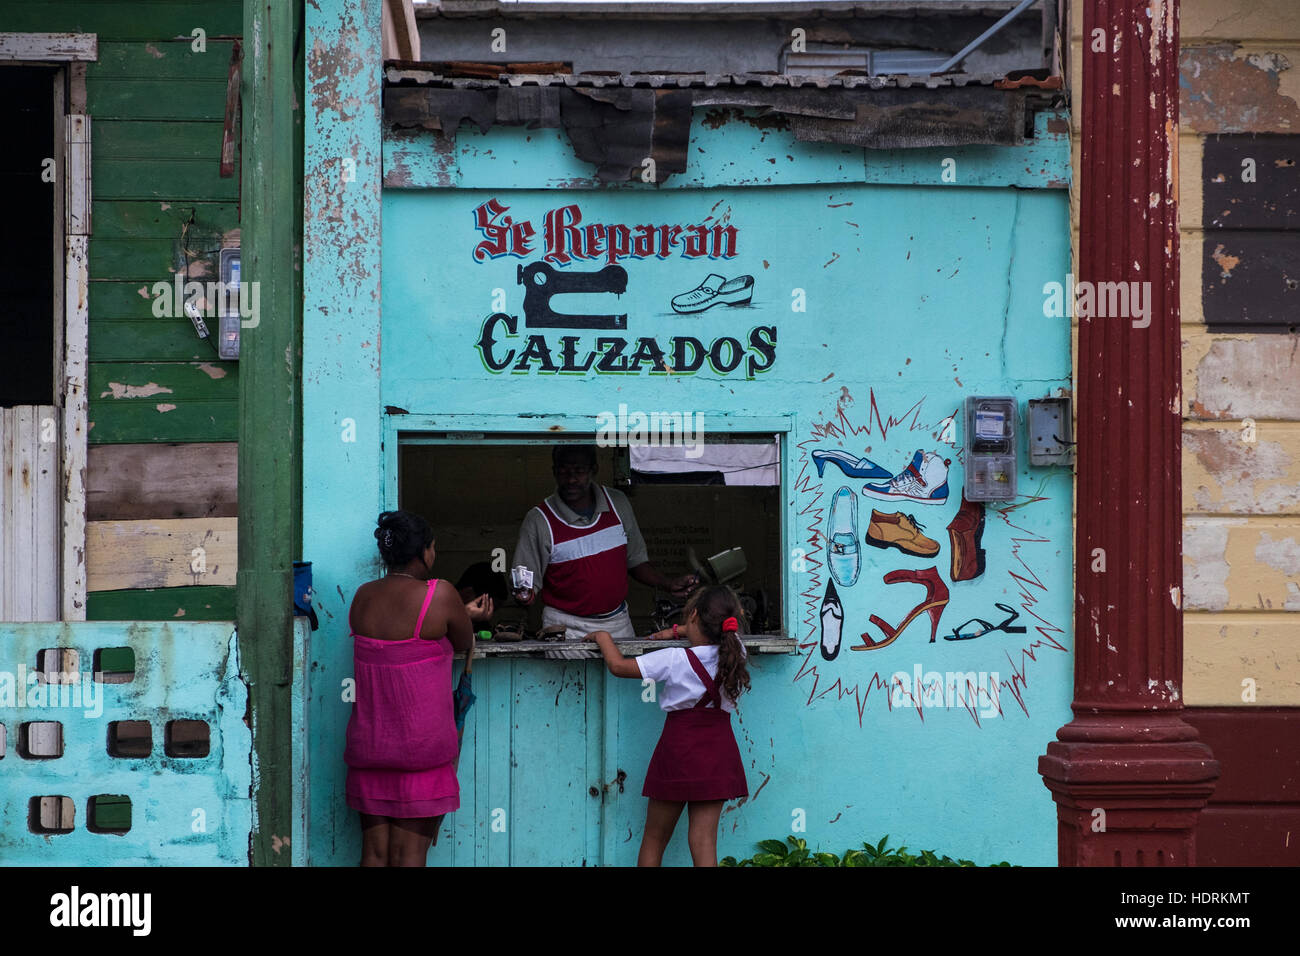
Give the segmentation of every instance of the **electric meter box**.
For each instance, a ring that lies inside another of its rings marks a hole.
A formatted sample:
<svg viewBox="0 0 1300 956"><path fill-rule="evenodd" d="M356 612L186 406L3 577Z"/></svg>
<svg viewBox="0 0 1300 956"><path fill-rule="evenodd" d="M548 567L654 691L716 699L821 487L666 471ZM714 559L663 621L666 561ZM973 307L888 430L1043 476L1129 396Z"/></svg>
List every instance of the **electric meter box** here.
<svg viewBox="0 0 1300 956"><path fill-rule="evenodd" d="M219 297L218 338L218 356L224 360L238 360L240 353L240 331L241 325L240 300L241 284L240 249L236 247L227 247L220 250L219 269L220 279L226 294Z"/></svg>
<svg viewBox="0 0 1300 956"><path fill-rule="evenodd" d="M1001 501L1013 500L1017 494L1018 457L1017 452L1017 400L1012 397L971 396L966 399L965 460L965 477L964 492L967 499L974 502Z"/></svg>

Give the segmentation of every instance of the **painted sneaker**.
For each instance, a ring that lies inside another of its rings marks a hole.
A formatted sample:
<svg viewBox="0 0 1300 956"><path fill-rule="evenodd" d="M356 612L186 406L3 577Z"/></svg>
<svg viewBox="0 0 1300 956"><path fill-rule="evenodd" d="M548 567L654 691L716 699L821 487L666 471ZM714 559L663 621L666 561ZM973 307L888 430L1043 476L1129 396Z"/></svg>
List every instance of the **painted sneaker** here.
<svg viewBox="0 0 1300 956"><path fill-rule="evenodd" d="M860 552L858 541L857 501L851 489L844 485L835 493L828 518L827 539L827 561L833 580L842 588L851 587L857 580L860 570Z"/></svg>
<svg viewBox="0 0 1300 956"><path fill-rule="evenodd" d="M821 610L821 634L820 651L823 658L828 661L835 659L839 652L843 625L843 608L833 582L829 580Z"/></svg>
<svg viewBox="0 0 1300 956"><path fill-rule="evenodd" d="M907 554L928 558L936 556L940 549L940 544L920 533L923 526L912 516L897 512L893 514L885 514L873 509L868 530L865 537L865 543L874 547L882 549L893 547Z"/></svg>
<svg viewBox="0 0 1300 956"><path fill-rule="evenodd" d="M949 493L947 478L951 460L941 458L935 453L918 450L907 467L888 482L864 485L862 492L864 496L890 501L905 501L920 504L940 505L946 503Z"/></svg>
<svg viewBox="0 0 1300 956"><path fill-rule="evenodd" d="M744 275L729 280L719 274L709 274L698 287L674 297L671 301L671 308L679 314L690 314L704 311L718 304L737 306L749 305L753 297L754 281L752 276Z"/></svg>

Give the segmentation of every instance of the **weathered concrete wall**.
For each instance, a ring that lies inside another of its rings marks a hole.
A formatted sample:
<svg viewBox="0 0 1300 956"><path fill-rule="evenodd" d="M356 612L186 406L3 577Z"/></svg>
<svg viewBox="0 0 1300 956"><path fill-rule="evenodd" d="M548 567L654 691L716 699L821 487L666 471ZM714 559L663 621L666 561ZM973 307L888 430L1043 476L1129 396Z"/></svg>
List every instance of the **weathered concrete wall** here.
<svg viewBox="0 0 1300 956"><path fill-rule="evenodd" d="M379 386L380 300L379 254L381 158L380 124L381 42L379 0L323 0L305 7L306 56L304 145L303 530L304 552L312 562L317 605L323 628L312 648L311 740L341 741L348 714L342 704L342 681L351 674L350 644L346 641L344 583L365 580L374 567L369 555L356 552L355 542L369 537L380 505L382 406ZM342 774L321 775L321 760L341 769L341 745L328 751L314 750L309 810L312 862L354 863L359 856L348 844L353 815L344 802ZM332 328L328 337L319 334L325 322Z"/></svg>
<svg viewBox="0 0 1300 956"><path fill-rule="evenodd" d="M82 623L70 624L0 624L0 734L5 772L0 775L0 860L9 865L151 866L164 865L246 865L252 819L250 737L246 723L247 687L240 678L236 643L230 623ZM69 801L68 833L33 832L33 799L61 796ZM48 649L70 649L76 656L61 660L63 684L48 684L37 677L38 655ZM189 721L188 732L200 722L206 727L207 744L180 746L174 721ZM58 741L57 752L24 752L24 739ZM91 801L101 797L118 798L110 814L91 814ZM31 725L59 725L48 734L31 731ZM121 672L124 660L133 662L133 678ZM148 727L127 729L121 722L147 722Z"/></svg>

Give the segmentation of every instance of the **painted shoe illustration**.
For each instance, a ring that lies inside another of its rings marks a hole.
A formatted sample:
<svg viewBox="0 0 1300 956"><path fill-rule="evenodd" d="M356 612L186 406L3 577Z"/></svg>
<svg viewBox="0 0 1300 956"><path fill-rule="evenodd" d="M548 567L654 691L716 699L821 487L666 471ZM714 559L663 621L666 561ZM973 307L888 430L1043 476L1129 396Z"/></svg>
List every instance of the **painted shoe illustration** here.
<svg viewBox="0 0 1300 956"><path fill-rule="evenodd" d="M811 454L819 478L823 476L824 469L827 462L835 463L846 477L878 480L892 478L887 470L864 457L857 458L842 450L826 450L816 449Z"/></svg>
<svg viewBox="0 0 1300 956"><path fill-rule="evenodd" d="M900 512L885 514L873 509L868 530L865 537L865 543L874 547L882 549L893 547L907 554L923 557L934 557L940 550L940 544L920 533L924 526L919 523L914 516L905 515Z"/></svg>
<svg viewBox="0 0 1300 956"><path fill-rule="evenodd" d="M737 306L748 305L752 300L754 285L753 276L745 275L731 279L715 274L710 274L694 289L676 296L671 301L672 309L679 314L690 314L704 311L718 304Z"/></svg>
<svg viewBox="0 0 1300 956"><path fill-rule="evenodd" d="M851 587L857 580L860 570L860 552L857 531L857 502L852 490L846 486L840 488L834 496L828 518L827 539L827 560L833 580L842 588Z"/></svg>
<svg viewBox="0 0 1300 956"><path fill-rule="evenodd" d="M951 635L945 635L945 640L954 641L975 639L996 631L1000 631L1010 634L1024 634L1027 630L1025 626L1015 626L1014 622L1019 618L1019 612L1012 607L1002 603L995 603L995 607L1007 614L1007 618L999 624L993 624L980 618L974 618L954 629Z"/></svg>
<svg viewBox="0 0 1300 956"><path fill-rule="evenodd" d="M981 546L985 520L985 508L983 503L968 502L963 493L960 509L948 527L951 544L951 580L955 582L974 579L984 573L986 564L986 552Z"/></svg>
<svg viewBox="0 0 1300 956"><path fill-rule="evenodd" d="M907 467L887 482L864 485L862 492L864 496L890 501L905 501L920 504L942 504L946 502L949 494L947 478L951 460L941 458L935 453L918 450Z"/></svg>
<svg viewBox="0 0 1300 956"><path fill-rule="evenodd" d="M893 643L922 612L929 612L932 632L929 643L935 643L938 625L944 609L949 601L949 593L936 568L932 567L921 571L914 571L901 569L889 572L883 578L886 584L905 582L926 585L926 595L923 601L914 608L896 629L873 613L869 620L885 634L884 640L876 640L866 633L862 634L862 644L852 646L852 650L874 650L883 648Z"/></svg>
<svg viewBox="0 0 1300 956"><path fill-rule="evenodd" d="M822 658L828 661L836 659L840 649L843 621L843 608L833 582L828 580L821 612L821 633L820 650Z"/></svg>

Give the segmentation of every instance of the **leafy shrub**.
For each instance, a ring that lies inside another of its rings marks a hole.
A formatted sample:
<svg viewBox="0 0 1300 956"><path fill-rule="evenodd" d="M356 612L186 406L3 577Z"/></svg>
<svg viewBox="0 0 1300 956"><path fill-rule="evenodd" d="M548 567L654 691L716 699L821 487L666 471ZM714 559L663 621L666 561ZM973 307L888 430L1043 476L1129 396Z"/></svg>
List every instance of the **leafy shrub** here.
<svg viewBox="0 0 1300 956"><path fill-rule="evenodd" d="M892 867L915 866L940 867L974 867L979 865L969 860L954 860L946 855L938 856L934 851L926 850L918 854L909 853L906 846L895 848L887 847L888 834L875 845L864 843L862 849L848 849L841 857L832 853L810 850L805 841L790 835L785 842L774 840L762 840L757 845L759 852L750 858L739 860L729 856L720 860L720 866L787 867ZM992 866L1009 867L1010 863L1002 862Z"/></svg>

